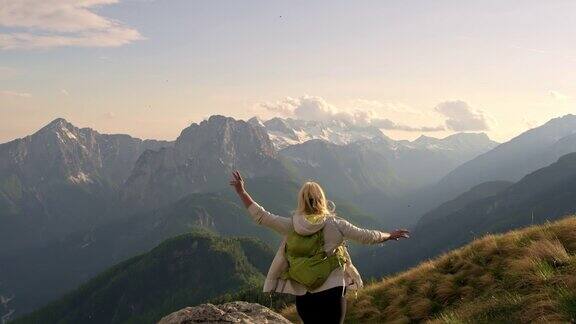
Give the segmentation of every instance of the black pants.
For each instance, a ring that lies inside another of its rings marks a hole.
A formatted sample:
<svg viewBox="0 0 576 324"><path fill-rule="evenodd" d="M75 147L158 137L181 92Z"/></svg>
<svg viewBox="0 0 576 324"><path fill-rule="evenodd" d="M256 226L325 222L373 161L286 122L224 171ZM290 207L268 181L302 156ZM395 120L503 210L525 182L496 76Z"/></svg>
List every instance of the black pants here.
<svg viewBox="0 0 576 324"><path fill-rule="evenodd" d="M327 324L339 324L344 322L346 310L346 299L343 295L343 291L344 287L341 286L315 293L307 293L301 296L296 296L296 308L299 316L305 324L314 324L318 323Z"/></svg>

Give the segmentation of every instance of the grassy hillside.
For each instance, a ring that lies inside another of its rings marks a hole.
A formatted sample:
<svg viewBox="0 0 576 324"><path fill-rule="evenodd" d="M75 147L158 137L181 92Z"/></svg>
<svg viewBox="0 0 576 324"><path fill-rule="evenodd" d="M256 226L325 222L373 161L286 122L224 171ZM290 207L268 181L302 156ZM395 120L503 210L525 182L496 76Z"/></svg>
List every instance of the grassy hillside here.
<svg viewBox="0 0 576 324"><path fill-rule="evenodd" d="M390 322L395 323L425 322L438 323L517 323L540 322L573 322L576 318L576 217L572 216L560 221L514 231L501 235L488 235L467 245L400 274L369 285L359 293L357 298L349 296L347 322L378 323ZM283 311L288 319L296 320L293 307Z"/></svg>
<svg viewBox="0 0 576 324"><path fill-rule="evenodd" d="M15 323L154 323L166 314L187 306L201 303L226 293L249 288L260 284L263 279L263 273L272 259L272 251L264 244L253 239L235 238L222 238L203 231L197 231L167 240L149 252L132 258L113 267L99 275L57 301L29 315L12 322Z"/></svg>

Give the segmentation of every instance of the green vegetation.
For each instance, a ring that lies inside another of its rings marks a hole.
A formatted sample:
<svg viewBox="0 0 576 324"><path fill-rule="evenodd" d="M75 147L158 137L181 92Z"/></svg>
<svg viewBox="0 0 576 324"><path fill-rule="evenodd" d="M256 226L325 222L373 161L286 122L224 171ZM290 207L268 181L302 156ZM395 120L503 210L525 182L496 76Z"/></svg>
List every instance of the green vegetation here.
<svg viewBox="0 0 576 324"><path fill-rule="evenodd" d="M501 235L488 235L467 245L400 274L369 285L359 293L357 298L349 296L347 323L381 323L385 322L402 323L420 322L441 323L518 323L541 322L573 322L576 318L576 217L572 216L560 221L514 231ZM287 318L297 320L293 306L282 311Z"/></svg>
<svg viewBox="0 0 576 324"><path fill-rule="evenodd" d="M187 306L201 303L231 291L242 291L260 285L263 279L262 269L264 264L269 264L272 258L272 251L261 242L253 239L235 238L222 238L205 231L198 230L165 241L149 252L132 258L113 267L94 278L71 293L41 309L13 322L16 323L154 323L166 314Z"/></svg>

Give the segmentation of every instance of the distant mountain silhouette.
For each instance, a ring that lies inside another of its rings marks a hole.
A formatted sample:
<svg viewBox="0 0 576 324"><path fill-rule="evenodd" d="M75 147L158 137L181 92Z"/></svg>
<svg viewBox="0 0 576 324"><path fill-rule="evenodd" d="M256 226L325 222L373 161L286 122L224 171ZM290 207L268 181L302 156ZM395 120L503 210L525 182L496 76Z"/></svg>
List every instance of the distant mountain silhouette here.
<svg viewBox="0 0 576 324"><path fill-rule="evenodd" d="M394 170L390 167L386 157L378 152L355 145L338 145L322 140L311 140L301 144L293 145L282 150L280 154L288 158L295 166L300 177L318 180L329 192L342 197L353 197L357 195L375 191L387 194L395 195L402 190L403 183L395 174Z"/></svg>
<svg viewBox="0 0 576 324"><path fill-rule="evenodd" d="M370 265L370 274L380 275L405 269L421 261L465 244L476 238L488 233L498 233L532 224L541 224L576 212L576 153L570 153L560 158L557 162L531 173L512 185L504 182L494 182L482 184L429 212L423 216L412 232L412 239L407 241L400 250L384 249L363 255L359 263L361 268L363 262ZM394 259L393 263L379 260L389 260Z"/></svg>
<svg viewBox="0 0 576 324"><path fill-rule="evenodd" d="M510 181L515 182L530 173L553 163L560 157L569 153L576 152L576 115L568 115L552 119L543 125L527 131L483 154L457 167L437 183L428 186L410 194L406 203L411 205L414 213L421 215L442 203L452 199L476 185L486 182L495 181Z"/></svg>
<svg viewBox="0 0 576 324"><path fill-rule="evenodd" d="M567 115L563 117L553 119L541 126L527 131L507 142L463 164L451 172L439 184L452 192L462 192L477 184L488 181L502 180L509 181L517 181L529 173L555 162L560 156L576 151L576 115Z"/></svg>
<svg viewBox="0 0 576 324"><path fill-rule="evenodd" d="M315 179L324 185L328 192L351 201L378 217L386 224L393 226L409 226L417 219L418 213L410 214L406 203L403 198L407 193L439 180L459 164L493 148L497 145L484 134L476 134L458 133L442 139L422 137L412 142L406 141L395 141L383 136L377 137L367 140L361 140L345 145L339 145L323 140L310 140L304 143L289 146L280 151L280 155L287 158L294 166L294 172L304 179Z"/></svg>

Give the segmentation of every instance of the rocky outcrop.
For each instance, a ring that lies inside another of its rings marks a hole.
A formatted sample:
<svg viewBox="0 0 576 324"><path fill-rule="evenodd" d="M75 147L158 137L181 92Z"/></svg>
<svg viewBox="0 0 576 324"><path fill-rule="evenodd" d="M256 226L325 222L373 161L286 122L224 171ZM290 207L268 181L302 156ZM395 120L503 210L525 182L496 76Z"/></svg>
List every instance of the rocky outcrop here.
<svg viewBox="0 0 576 324"><path fill-rule="evenodd" d="M277 153L265 130L261 127L253 125L244 121L218 115L214 115L198 124L195 123L183 130L173 146L156 151L148 151L141 156L136 163L131 175L125 185L123 195L124 201L131 203L135 206L156 207L172 202L190 193L215 191L227 187L231 171L235 169L242 170L243 175L247 178L282 174L284 169L278 158Z"/></svg>
<svg viewBox="0 0 576 324"><path fill-rule="evenodd" d="M191 307L187 307L171 314L161 319L157 324L174 324L197 323L242 323L249 324L272 323L292 323L282 316L267 308L259 304L237 301L218 305L214 305L209 303Z"/></svg>

